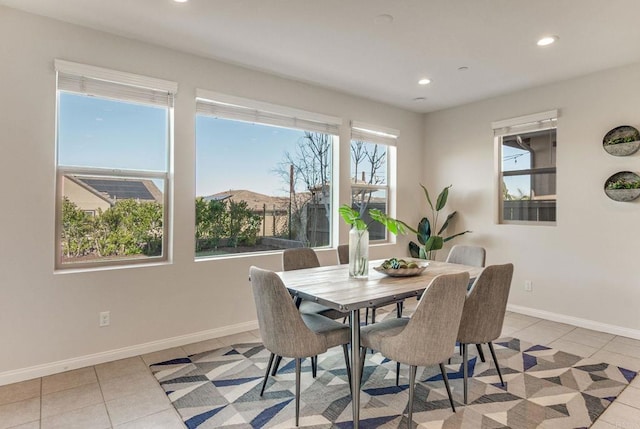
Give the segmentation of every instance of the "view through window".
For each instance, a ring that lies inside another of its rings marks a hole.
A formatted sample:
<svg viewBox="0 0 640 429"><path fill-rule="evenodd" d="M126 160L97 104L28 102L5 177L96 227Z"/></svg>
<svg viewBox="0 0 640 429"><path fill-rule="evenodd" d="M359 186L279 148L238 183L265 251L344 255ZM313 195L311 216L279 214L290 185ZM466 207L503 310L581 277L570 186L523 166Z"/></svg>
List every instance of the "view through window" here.
<svg viewBox="0 0 640 429"><path fill-rule="evenodd" d="M222 118L201 112L211 106L205 105L196 117L196 238L196 257L202 257L274 250L298 246L321 247L331 245L332 155L334 136L326 133L240 120Z"/></svg>
<svg viewBox="0 0 640 429"><path fill-rule="evenodd" d="M501 152L502 202L501 221L555 222L556 218L556 127L545 129L500 136Z"/></svg>
<svg viewBox="0 0 640 429"><path fill-rule="evenodd" d="M58 249L57 268L138 262L165 258L166 252L168 149L170 126L170 98L165 91L158 104L133 101L125 93L130 89L115 83L97 81L93 92L91 80L65 75L59 77L58 106L57 173L57 243ZM123 99L117 99L121 91L125 94Z"/></svg>
<svg viewBox="0 0 640 429"><path fill-rule="evenodd" d="M370 209L379 209L384 213L388 213L387 207L388 203L388 149L387 145L367 142L362 140L352 140L350 148L351 166L350 170L351 186L351 204L353 208L359 211L363 220L369 224L370 240L386 240L386 229L381 223L371 222L371 218L368 213Z"/></svg>

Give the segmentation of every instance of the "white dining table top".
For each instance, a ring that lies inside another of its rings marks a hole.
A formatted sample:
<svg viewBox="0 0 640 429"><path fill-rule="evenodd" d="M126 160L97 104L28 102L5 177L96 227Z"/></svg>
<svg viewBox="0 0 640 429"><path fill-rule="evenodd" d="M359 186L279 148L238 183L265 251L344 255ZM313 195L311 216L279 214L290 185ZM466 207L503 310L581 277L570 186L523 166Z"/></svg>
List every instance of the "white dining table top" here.
<svg viewBox="0 0 640 429"><path fill-rule="evenodd" d="M369 261L369 276L365 279L349 278L348 265L337 265L278 272L285 285L293 296L307 300L317 302L326 306L346 313L355 309L364 308L386 302L405 299L414 296L420 296L436 275L451 274L467 271L472 279L478 276L483 268L428 260L428 267L419 275L406 277L391 277L375 270L384 260ZM414 260L423 266L427 261L421 260Z"/></svg>

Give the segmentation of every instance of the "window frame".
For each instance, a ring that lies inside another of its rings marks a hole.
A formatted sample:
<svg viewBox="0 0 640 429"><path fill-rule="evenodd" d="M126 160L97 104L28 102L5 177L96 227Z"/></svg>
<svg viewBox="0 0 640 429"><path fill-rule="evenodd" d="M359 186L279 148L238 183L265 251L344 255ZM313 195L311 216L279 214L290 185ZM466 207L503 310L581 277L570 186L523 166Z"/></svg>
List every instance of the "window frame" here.
<svg viewBox="0 0 640 429"><path fill-rule="evenodd" d="M553 167L537 167L503 172L503 141L505 137L539 131L555 129L557 137L558 123L558 109L492 122L492 128L494 132L495 163L496 181L496 206L495 223L502 225L526 225L555 226L557 222L557 192L555 202L555 221L534 220L504 220L504 177L523 176L532 176L538 174L557 174L557 159L555 159ZM555 185L557 187L557 175Z"/></svg>
<svg viewBox="0 0 640 429"><path fill-rule="evenodd" d="M56 128L55 155L55 235L54 270L62 272L67 271L79 271L130 266L140 266L169 262L172 253L170 249L172 226L170 205L172 201L172 176L171 172L173 147L174 109L173 101L177 92L177 83L154 78L56 59L54 64L56 71L56 107L55 124ZM143 179L161 180L163 184L162 199L162 253L158 256L106 259L89 262L63 262L62 241L62 210L64 194L64 179L66 175L72 175L100 178ZM59 137L58 133L60 109L60 98L61 92L104 99L119 102L158 106L166 108L167 120L167 139L164 150L166 159L164 171L59 165ZM60 87L61 75L82 81L95 82L97 86L97 91L84 90L83 84L80 91ZM167 104L153 102L157 96L166 97ZM111 94L109 90L111 84L115 90ZM150 102L143 101L148 95ZM117 95L124 89L122 97ZM127 95L127 89L131 89L131 93Z"/></svg>
<svg viewBox="0 0 640 429"><path fill-rule="evenodd" d="M352 160L349 156L349 174L350 190L349 203L353 208L353 196L360 192L373 191L385 191L385 200L386 214L390 216L395 217L396 208L395 199L392 198L392 186L395 182L397 142L400 134L399 130L387 127L362 122L354 120L351 123L351 138L349 142L349 150L351 153L351 145L358 140L369 144L384 145L386 150L386 180L384 185L366 184L360 184L352 182L351 173L351 164ZM385 229L385 238L376 240L370 240L372 244L394 243L394 237Z"/></svg>

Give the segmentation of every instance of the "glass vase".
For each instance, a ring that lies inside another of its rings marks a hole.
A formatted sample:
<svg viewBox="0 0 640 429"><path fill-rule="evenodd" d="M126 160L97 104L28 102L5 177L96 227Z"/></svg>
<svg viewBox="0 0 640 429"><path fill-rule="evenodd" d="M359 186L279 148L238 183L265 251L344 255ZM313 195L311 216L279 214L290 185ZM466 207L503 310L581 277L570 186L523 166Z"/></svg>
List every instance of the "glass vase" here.
<svg viewBox="0 0 640 429"><path fill-rule="evenodd" d="M349 276L355 278L368 278L368 264L369 258L368 254L369 236L368 230L359 230L354 227L349 231Z"/></svg>

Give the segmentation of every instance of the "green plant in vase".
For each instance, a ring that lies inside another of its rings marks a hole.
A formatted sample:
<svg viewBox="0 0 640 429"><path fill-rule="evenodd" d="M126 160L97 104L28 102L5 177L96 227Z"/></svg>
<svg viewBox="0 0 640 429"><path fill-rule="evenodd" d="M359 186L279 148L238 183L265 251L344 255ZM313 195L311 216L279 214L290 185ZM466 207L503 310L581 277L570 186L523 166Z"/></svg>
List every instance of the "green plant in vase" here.
<svg viewBox="0 0 640 429"><path fill-rule="evenodd" d="M433 222L427 217L423 217L418 226L417 231L410 229L417 233L418 244L412 241L409 244L409 250L412 257L426 259L434 259L436 251L442 249L444 243L471 231L468 230L445 237L442 236L449 225L450 221L456 216L457 211L450 213L446 218L442 226L438 229L439 216L441 211L445 206L447 202L450 185L444 188L439 194L434 207L428 191L425 186L421 184L431 212L431 218ZM433 234L434 230L438 233Z"/></svg>
<svg viewBox="0 0 640 429"><path fill-rule="evenodd" d="M362 219L361 213L350 206L345 204L339 208L339 212L346 223L352 226L349 236L349 273L351 277L360 278L366 278L368 275L368 249L369 237L368 228L369 224ZM369 214L372 220L380 223L385 226L390 233L397 234L404 234L407 229L415 231L405 223L399 220L391 218L378 209L370 209Z"/></svg>

